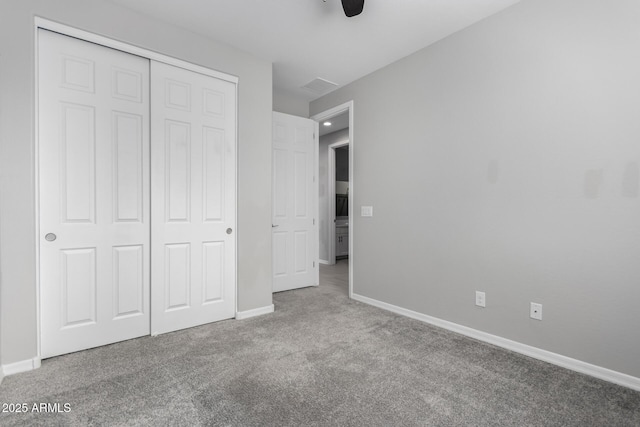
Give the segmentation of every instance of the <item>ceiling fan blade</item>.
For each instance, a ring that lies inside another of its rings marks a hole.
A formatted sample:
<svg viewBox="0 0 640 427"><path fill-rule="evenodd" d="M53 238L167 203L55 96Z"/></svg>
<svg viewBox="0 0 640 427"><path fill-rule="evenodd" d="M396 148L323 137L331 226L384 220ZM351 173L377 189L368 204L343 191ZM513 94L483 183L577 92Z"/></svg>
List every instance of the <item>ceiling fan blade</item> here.
<svg viewBox="0 0 640 427"><path fill-rule="evenodd" d="M358 15L363 11L364 5L364 0L342 0L342 4L346 17L352 17Z"/></svg>

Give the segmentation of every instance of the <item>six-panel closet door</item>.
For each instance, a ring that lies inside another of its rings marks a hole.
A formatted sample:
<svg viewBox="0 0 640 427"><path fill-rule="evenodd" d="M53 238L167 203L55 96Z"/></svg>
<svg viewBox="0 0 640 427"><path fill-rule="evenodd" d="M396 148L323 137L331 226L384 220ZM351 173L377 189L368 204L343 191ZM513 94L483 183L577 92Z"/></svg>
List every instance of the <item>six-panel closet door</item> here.
<svg viewBox="0 0 640 427"><path fill-rule="evenodd" d="M235 84L152 60L151 64L152 168L152 331L153 335L235 317L236 189L236 123L235 119L236 103Z"/></svg>
<svg viewBox="0 0 640 427"><path fill-rule="evenodd" d="M39 226L41 358L49 357L137 337L171 331L235 316L236 91L233 83L44 30L39 30L38 117Z"/></svg>
<svg viewBox="0 0 640 427"><path fill-rule="evenodd" d="M44 30L39 30L39 210L41 337L41 356L44 358L150 334L150 273L149 90L149 60Z"/></svg>

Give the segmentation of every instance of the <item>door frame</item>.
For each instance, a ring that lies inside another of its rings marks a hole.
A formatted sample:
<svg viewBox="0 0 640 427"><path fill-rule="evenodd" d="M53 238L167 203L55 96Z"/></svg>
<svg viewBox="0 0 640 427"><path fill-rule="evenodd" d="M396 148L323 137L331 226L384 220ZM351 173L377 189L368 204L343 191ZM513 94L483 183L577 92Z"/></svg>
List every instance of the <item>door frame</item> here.
<svg viewBox="0 0 640 427"><path fill-rule="evenodd" d="M35 237L36 291L36 356L33 360L33 368L39 368L41 361L41 291L40 268L40 224L39 151L40 146L39 133L39 38L38 33L40 29L52 31L64 35L152 60L164 63L233 83L235 87L236 104L235 109L235 129L236 137L234 142L236 153L238 152L238 115L239 109L238 84L239 80L238 76L208 68L153 51L116 40L44 18L38 16L34 16L34 76L34 109L33 113L34 143L34 170L33 175L34 181ZM235 298L235 318L238 314L238 255L237 232L234 233L236 241L234 258L235 280L234 286ZM238 227L238 190L239 156L236 155L235 194L236 207L235 212L235 218L236 230Z"/></svg>
<svg viewBox="0 0 640 427"><path fill-rule="evenodd" d="M354 127L354 101L352 100L323 111L310 117L318 123L336 116L345 112L349 112L349 130L348 134L349 148L349 197L348 201L349 223L349 299L353 298L354 256L354 221L355 217L354 210L355 187L354 176L354 156L355 150ZM314 169L319 177L319 159L316 157ZM319 226L318 228L318 240L319 238ZM318 138L318 146L319 144L319 136Z"/></svg>
<svg viewBox="0 0 640 427"><path fill-rule="evenodd" d="M329 227L328 250L328 261L330 265L336 264L336 242L335 238L336 228L335 220L336 202L336 189L335 185L336 163L336 148L344 147L345 146L350 147L349 139L331 144L328 147L328 176L329 180L328 187L328 194L329 198L328 203L329 210L328 223ZM351 220L351 211L349 210L348 215ZM334 176L334 180L330 178ZM350 187L348 191L352 191Z"/></svg>

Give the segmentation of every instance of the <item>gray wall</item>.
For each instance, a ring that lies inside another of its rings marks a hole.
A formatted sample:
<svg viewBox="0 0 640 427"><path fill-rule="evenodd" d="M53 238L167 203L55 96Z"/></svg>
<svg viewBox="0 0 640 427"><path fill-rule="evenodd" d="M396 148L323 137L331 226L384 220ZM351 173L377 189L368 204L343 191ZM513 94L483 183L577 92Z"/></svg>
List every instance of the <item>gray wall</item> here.
<svg viewBox="0 0 640 427"><path fill-rule="evenodd" d="M2 363L7 364L36 357L36 290L34 181L34 35L33 16L36 15L235 75L239 76L239 92L238 273L238 306L241 311L267 306L271 304L271 149L272 75L271 64L219 43L142 16L103 0L1 0L0 5L0 77L0 201L0 254L0 268Z"/></svg>
<svg viewBox="0 0 640 427"><path fill-rule="evenodd" d="M639 189L640 131L640 2L633 0L527 0L311 103L311 115L354 99L355 206L374 205L374 218L355 217L354 293L365 296L624 373L640 378L640 309L640 208ZM543 321L528 319L529 302L543 303ZM474 306L474 290L486 291L487 307L483 309Z"/></svg>
<svg viewBox="0 0 640 427"><path fill-rule="evenodd" d="M328 195L329 187L328 164L328 145L338 142L348 141L349 137L349 130L348 128L320 136L319 141L319 174L319 246L319 260L328 261L329 253L329 242L335 237L330 235L329 218L334 218L329 212L329 200Z"/></svg>
<svg viewBox="0 0 640 427"><path fill-rule="evenodd" d="M309 102L285 91L274 88L273 91L273 111L284 113L301 117L308 118L309 116Z"/></svg>

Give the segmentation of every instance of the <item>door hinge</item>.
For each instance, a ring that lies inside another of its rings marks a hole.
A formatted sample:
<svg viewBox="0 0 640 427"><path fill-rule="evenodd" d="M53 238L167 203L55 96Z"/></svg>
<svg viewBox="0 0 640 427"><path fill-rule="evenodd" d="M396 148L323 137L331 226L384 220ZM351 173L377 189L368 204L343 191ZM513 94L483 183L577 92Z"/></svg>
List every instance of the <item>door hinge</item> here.
<svg viewBox="0 0 640 427"><path fill-rule="evenodd" d="M311 225L315 225L315 218L313 218L313 224Z"/></svg>
<svg viewBox="0 0 640 427"><path fill-rule="evenodd" d="M315 268L315 260L313 263L313 268Z"/></svg>

